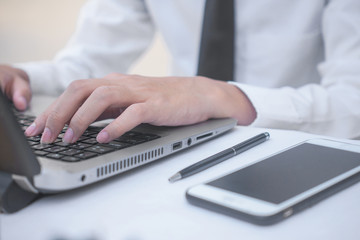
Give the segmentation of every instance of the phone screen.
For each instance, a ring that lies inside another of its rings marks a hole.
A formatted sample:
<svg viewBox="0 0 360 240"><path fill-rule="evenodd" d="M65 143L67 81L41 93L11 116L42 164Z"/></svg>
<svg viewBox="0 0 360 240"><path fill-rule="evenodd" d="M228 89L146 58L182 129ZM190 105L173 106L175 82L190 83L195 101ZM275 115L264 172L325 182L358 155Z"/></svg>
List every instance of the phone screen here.
<svg viewBox="0 0 360 240"><path fill-rule="evenodd" d="M295 147L240 170L211 182L207 183L209 185L251 197L276 204L278 204L329 180L346 172L360 165L360 153L353 152L317 145L305 143Z"/></svg>

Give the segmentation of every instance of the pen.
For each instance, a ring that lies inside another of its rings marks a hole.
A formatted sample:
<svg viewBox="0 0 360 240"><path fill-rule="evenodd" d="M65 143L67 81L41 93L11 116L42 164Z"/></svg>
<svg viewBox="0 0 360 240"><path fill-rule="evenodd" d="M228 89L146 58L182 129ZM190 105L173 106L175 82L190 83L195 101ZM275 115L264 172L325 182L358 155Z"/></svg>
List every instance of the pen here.
<svg viewBox="0 0 360 240"><path fill-rule="evenodd" d="M169 178L169 182L174 182L197 173L217 164L224 161L245 151L260 144L260 143L264 142L270 138L270 134L268 132L264 132L240 143L234 146L224 150L207 158L185 168L175 174Z"/></svg>

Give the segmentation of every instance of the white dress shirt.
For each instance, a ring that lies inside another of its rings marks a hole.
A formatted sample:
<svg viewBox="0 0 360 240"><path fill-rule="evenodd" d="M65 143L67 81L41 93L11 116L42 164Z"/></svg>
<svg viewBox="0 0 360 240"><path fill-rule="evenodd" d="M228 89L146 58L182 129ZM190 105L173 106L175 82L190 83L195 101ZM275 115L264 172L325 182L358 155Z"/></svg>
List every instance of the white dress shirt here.
<svg viewBox="0 0 360 240"><path fill-rule="evenodd" d="M360 136L360 0L265 0L261 1L239 0L235 2L236 22L236 40L235 79L229 79L231 83L239 87L248 97L257 111L257 118L251 125L259 127L281 128L292 129L333 136L351 138ZM204 0L90 0L82 9L76 31L67 45L56 57L53 61L30 63L19 65L30 75L33 92L59 93L64 90L72 80L102 77L110 73L117 72L125 73L131 65L149 45L157 29L162 34L172 58L172 76L192 76L196 73L203 15Z"/></svg>

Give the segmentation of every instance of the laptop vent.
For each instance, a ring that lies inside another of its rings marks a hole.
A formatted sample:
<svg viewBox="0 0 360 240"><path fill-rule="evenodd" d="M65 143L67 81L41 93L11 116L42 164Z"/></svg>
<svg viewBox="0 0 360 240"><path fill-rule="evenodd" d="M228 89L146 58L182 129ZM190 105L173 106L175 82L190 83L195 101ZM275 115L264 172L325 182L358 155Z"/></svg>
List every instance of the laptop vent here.
<svg viewBox="0 0 360 240"><path fill-rule="evenodd" d="M101 167L97 168L97 177L100 178L104 177L108 175L113 175L119 172L122 172L140 165L142 165L148 162L158 158L162 157L164 153L164 148L160 148L153 150L137 155L118 161L111 163L108 164Z"/></svg>

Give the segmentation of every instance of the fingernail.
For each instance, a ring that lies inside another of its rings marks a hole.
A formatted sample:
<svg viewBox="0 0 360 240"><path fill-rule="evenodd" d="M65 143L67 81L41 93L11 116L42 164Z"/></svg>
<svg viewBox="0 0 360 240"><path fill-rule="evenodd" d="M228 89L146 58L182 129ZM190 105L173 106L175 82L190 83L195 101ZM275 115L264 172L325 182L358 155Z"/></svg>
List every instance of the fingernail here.
<svg viewBox="0 0 360 240"><path fill-rule="evenodd" d="M103 130L97 135L97 141L100 143L105 143L109 141L110 137L107 131Z"/></svg>
<svg viewBox="0 0 360 240"><path fill-rule="evenodd" d="M70 128L69 127L66 131L62 140L64 141L62 142L68 143L72 143L74 135L74 133L72 129Z"/></svg>
<svg viewBox="0 0 360 240"><path fill-rule="evenodd" d="M26 129L25 134L27 136L33 136L31 135L35 134L36 129L36 125L35 122L33 123Z"/></svg>
<svg viewBox="0 0 360 240"><path fill-rule="evenodd" d="M51 134L51 130L49 128L45 128L42 135L41 142L44 143L51 143L51 136L52 138Z"/></svg>

